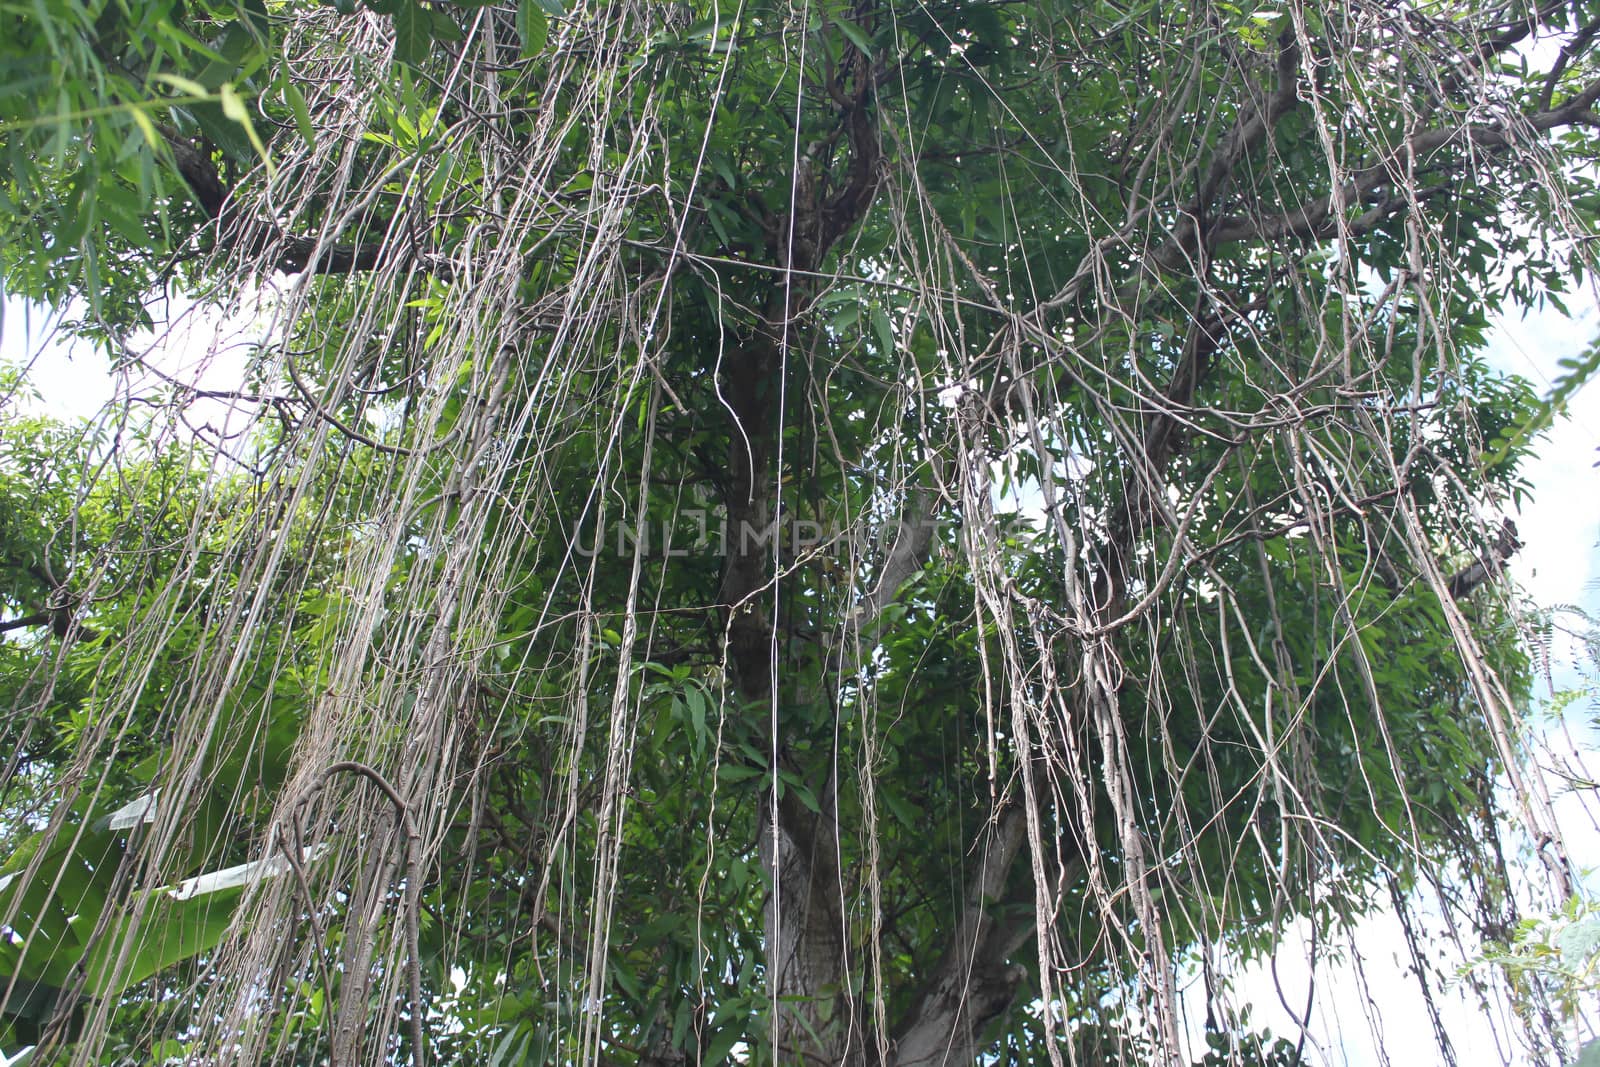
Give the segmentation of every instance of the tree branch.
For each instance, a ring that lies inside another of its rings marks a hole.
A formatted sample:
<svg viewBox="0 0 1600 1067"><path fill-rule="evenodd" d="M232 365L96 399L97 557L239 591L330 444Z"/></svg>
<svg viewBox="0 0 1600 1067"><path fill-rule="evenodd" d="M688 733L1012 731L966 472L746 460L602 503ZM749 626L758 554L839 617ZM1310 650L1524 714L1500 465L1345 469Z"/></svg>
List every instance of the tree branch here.
<svg viewBox="0 0 1600 1067"><path fill-rule="evenodd" d="M1320 197L1298 209L1254 220L1232 216L1219 220L1210 237L1215 246L1244 242L1262 242L1290 237L1320 240L1333 236L1338 230L1335 204L1353 204L1369 199L1384 186L1397 181L1417 164L1425 165L1428 157L1447 148L1469 146L1495 155L1519 143L1515 130L1504 124L1466 123L1451 129L1433 129L1418 133L1380 161L1356 172L1340 188L1338 194ZM1596 81L1556 108L1526 116L1527 128L1540 132L1589 121L1592 106L1600 96L1600 81ZM1345 232L1355 236L1366 233L1411 201L1407 196L1384 197L1376 207L1345 223ZM1148 259L1154 268L1173 270L1184 263L1183 249L1176 239L1170 239Z"/></svg>
<svg viewBox="0 0 1600 1067"><path fill-rule="evenodd" d="M48 625L53 623L55 612L51 611L41 611L11 620L0 621L0 633L18 629Z"/></svg>
<svg viewBox="0 0 1600 1067"><path fill-rule="evenodd" d="M892 1063L897 1067L973 1062L976 1044L987 1024L1008 1008L1027 970L1006 960L1016 941L994 918L993 903L1001 898L1012 866L1026 838L1026 815L1021 806L1012 804L990 823L980 845L978 864L967 884L962 914L945 955L929 977L911 1013L895 1029Z"/></svg>
<svg viewBox="0 0 1600 1067"><path fill-rule="evenodd" d="M1502 573L1506 562L1522 547L1515 524L1510 518L1504 518L1494 544L1475 561L1447 579L1446 586L1452 598L1458 600L1463 599L1484 583Z"/></svg>
<svg viewBox="0 0 1600 1067"><path fill-rule="evenodd" d="M225 187L211 157L170 128L161 130L178 172L200 207L215 226L219 242L236 244L246 256L271 257L266 267L292 274L310 269L317 274L343 275L373 270L385 262L383 242L328 246L316 238L284 235L272 224L244 217L235 205L231 189ZM436 274L448 275L448 265L430 261L423 264Z"/></svg>

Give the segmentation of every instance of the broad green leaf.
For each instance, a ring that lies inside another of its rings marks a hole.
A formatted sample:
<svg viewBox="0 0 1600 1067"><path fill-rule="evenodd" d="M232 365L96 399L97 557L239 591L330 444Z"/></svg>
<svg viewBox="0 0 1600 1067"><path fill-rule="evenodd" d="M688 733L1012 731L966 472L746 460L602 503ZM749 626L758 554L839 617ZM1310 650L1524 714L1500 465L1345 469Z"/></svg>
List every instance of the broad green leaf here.
<svg viewBox="0 0 1600 1067"><path fill-rule="evenodd" d="M521 57L527 59L536 56L544 50L548 37L548 16L540 0L519 0L517 11L517 25L521 46Z"/></svg>
<svg viewBox="0 0 1600 1067"><path fill-rule="evenodd" d="M726 1063L731 1050L745 1037L744 1027L730 1023L719 1030L707 1046L703 1062L709 1065Z"/></svg>
<svg viewBox="0 0 1600 1067"><path fill-rule="evenodd" d="M216 947L224 936L245 889L241 885L216 892L180 898L171 890L163 889L142 892L146 913L131 954L121 960L125 937L115 925L105 938L101 938L85 963L88 990L97 997L114 996L180 961L190 959ZM130 900L129 909L139 902Z"/></svg>
<svg viewBox="0 0 1600 1067"><path fill-rule="evenodd" d="M395 34L395 60L414 66L422 64L431 53L433 41L430 18L417 0L402 0L392 18Z"/></svg>

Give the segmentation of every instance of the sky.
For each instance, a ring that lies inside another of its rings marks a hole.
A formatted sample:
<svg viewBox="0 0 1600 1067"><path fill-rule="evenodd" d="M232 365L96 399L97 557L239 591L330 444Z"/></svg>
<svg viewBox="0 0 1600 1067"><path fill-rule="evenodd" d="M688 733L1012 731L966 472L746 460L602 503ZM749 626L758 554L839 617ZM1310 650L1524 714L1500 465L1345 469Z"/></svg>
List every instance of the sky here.
<svg viewBox="0 0 1600 1067"><path fill-rule="evenodd" d="M49 336L50 320L41 310L7 295L0 310L0 364L24 368L35 389L42 395L42 411L62 419L86 418L98 411L112 396L112 381L105 356L94 352L72 353L70 347L57 344Z"/></svg>
<svg viewBox="0 0 1600 1067"><path fill-rule="evenodd" d="M109 356L83 343L63 344L53 335L50 317L18 300L0 293L0 365L24 367L37 397L22 400L29 410L67 421L91 418L114 401L130 395L151 396L166 391L162 376L203 389L230 390L242 388L249 354L267 333L267 316L260 311L260 299L229 315L176 298L168 302L170 325L159 338L135 337L129 344L157 373L133 367L114 372ZM189 431L209 440L225 439L247 422L246 412L218 400L197 399L186 406L182 418Z"/></svg>
<svg viewBox="0 0 1600 1067"><path fill-rule="evenodd" d="M1600 472L1594 465L1600 456L1600 386L1593 383L1574 398L1568 418L1557 423L1537 447L1536 458L1525 470L1534 488L1533 501L1516 517L1525 547L1512 562L1512 574L1535 601L1544 605L1566 603L1598 607L1600 599L1593 584L1600 571ZM1529 379L1544 395L1561 372L1559 360L1577 356L1600 335L1600 311L1591 300L1584 306L1573 305L1574 317L1570 320L1552 308L1530 314L1501 316L1487 354L1494 366Z"/></svg>
<svg viewBox="0 0 1600 1067"><path fill-rule="evenodd" d="M1577 393L1568 415L1537 443L1536 456L1524 469L1533 487L1532 500L1514 515L1525 547L1511 562L1512 578L1535 604L1574 604L1600 616L1600 435L1600 384ZM1354 942L1361 965L1319 963L1308 1045L1322 1062L1340 1065L1432 1063L1438 1058L1425 1008L1409 967L1403 929L1394 915L1378 915L1364 922ZM151 381L117 383L103 354L52 342L45 316L6 296L0 321L0 363L30 366L29 376L41 396L35 407L64 420L92 416L125 389L147 387ZM1543 396L1561 373L1560 360L1577 356L1600 334L1600 305L1593 299L1570 303L1575 315L1569 319L1553 308L1499 318L1487 354L1493 366L1529 379ZM226 389L240 386L246 351L261 329L253 315L229 320L189 310L181 316L185 324L150 357L167 373L207 388ZM1235 1000L1252 1002L1252 1023L1292 1038L1299 1029L1282 1003L1304 1006L1310 975L1306 962L1307 929L1301 924L1274 961L1235 969ZM1448 993L1440 999L1443 1022L1465 1063L1499 1062L1511 1055L1475 1005ZM1559 797L1556 804L1575 864L1581 869L1600 867L1600 829L1578 794ZM1581 705L1568 717L1578 757L1590 756L1589 769L1600 772L1588 720L1595 710ZM1556 690L1576 683L1574 645L1558 642L1550 683ZM221 404L195 406L190 424L222 426L229 412ZM1189 1005L1204 1003L1198 980L1191 983ZM1193 1019L1196 1034L1204 1009Z"/></svg>

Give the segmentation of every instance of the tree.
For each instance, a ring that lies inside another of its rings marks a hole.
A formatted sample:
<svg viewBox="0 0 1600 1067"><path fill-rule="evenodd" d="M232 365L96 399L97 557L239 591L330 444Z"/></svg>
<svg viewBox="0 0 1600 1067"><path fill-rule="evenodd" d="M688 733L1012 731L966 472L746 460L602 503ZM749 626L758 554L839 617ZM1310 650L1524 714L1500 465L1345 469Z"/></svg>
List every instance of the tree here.
<svg viewBox="0 0 1600 1067"><path fill-rule="evenodd" d="M43 583L6 592L35 635L3 650L49 680L23 703L6 799L44 797L0 879L9 1041L68 1053L240 1060L687 1063L1181 1062L1202 1055L1181 1016L1178 972L1269 949L1295 916L1332 935L1384 900L1448 880L1462 921L1502 930L1515 917L1498 841L1503 802L1538 844L1555 895L1573 888L1541 785L1519 762L1512 723L1527 669L1496 581L1518 542L1508 520L1534 397L1480 360L1487 316L1508 302L1556 299L1588 266L1600 4L1280 5L1007 2L620 3L77 4L7 14L6 195L0 263L7 290L84 309L81 332L133 365L152 290L175 285L265 309L271 325L231 402L254 422L220 463L135 450L192 478L177 537L155 518L125 525ZM1294 1062L1300 1048L1236 1033L1218 991L1209 1062ZM113 557L131 552L150 566L116 581Z"/></svg>

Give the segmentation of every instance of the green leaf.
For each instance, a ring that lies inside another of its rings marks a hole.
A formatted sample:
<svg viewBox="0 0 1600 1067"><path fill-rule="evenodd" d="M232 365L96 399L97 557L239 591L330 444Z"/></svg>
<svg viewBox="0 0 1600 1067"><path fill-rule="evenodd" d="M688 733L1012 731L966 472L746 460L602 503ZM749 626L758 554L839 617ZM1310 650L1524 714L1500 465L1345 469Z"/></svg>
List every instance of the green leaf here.
<svg viewBox="0 0 1600 1067"><path fill-rule="evenodd" d="M259 42L247 24L236 22L229 26L217 48L217 55L195 77L195 81L213 91L234 80L248 60L260 52Z"/></svg>
<svg viewBox="0 0 1600 1067"><path fill-rule="evenodd" d="M787 791L792 791L795 797L813 814L821 814L821 809L819 801L812 789L801 780L797 775L780 770L778 780L780 797Z"/></svg>
<svg viewBox="0 0 1600 1067"><path fill-rule="evenodd" d="M97 997L114 996L184 959L190 959L217 946L226 932L246 887L236 886L213 893L196 895L181 900L168 889L146 891L146 913L130 955L118 965L125 941L124 930L115 926L110 935L98 939L85 965L88 990Z"/></svg>
<svg viewBox="0 0 1600 1067"><path fill-rule="evenodd" d="M727 1063L727 1058L736 1044L744 1037L744 1028L736 1024L731 1024L718 1030L706 1049L702 1062L708 1065Z"/></svg>
<svg viewBox="0 0 1600 1067"><path fill-rule="evenodd" d="M460 42L464 37L461 27L446 9L439 7L434 7L429 9L427 13L430 20L432 37L438 42L451 43Z"/></svg>
<svg viewBox="0 0 1600 1067"><path fill-rule="evenodd" d="M246 165L254 157L254 146L251 139L237 122L227 116L219 101L193 104L185 110L204 137L224 153L229 159Z"/></svg>
<svg viewBox="0 0 1600 1067"><path fill-rule="evenodd" d="M704 693L697 686L690 686L685 692L685 698L696 743L696 750L700 751L709 738L708 725L708 702Z"/></svg>
<svg viewBox="0 0 1600 1067"><path fill-rule="evenodd" d="M531 58L542 52L548 40L548 17L541 0L519 0L517 15L517 27L522 46L520 55L525 59Z"/></svg>
<svg viewBox="0 0 1600 1067"><path fill-rule="evenodd" d="M256 154L266 166L270 176L273 166L270 157L263 142L257 133L245 102L231 84L224 84L219 90L221 110L225 116L243 130Z"/></svg>
<svg viewBox="0 0 1600 1067"><path fill-rule="evenodd" d="M155 80L162 82L176 89L181 93L199 100L208 100L213 98L213 93L197 81L168 73L159 73L154 76Z"/></svg>
<svg viewBox="0 0 1600 1067"><path fill-rule="evenodd" d="M525 1054L535 1035L534 1031L520 1023L508 1030L497 1046L489 1061L489 1067L500 1067L504 1064L521 1064L526 1062Z"/></svg>
<svg viewBox="0 0 1600 1067"><path fill-rule="evenodd" d="M871 321L878 340L880 355L887 356L894 352L895 348L892 324L886 311L880 306L874 305L871 310Z"/></svg>
<svg viewBox="0 0 1600 1067"><path fill-rule="evenodd" d="M848 20L840 19L835 24L840 31L848 39L865 55L870 57L873 53L872 42L861 28Z"/></svg>
<svg viewBox="0 0 1600 1067"><path fill-rule="evenodd" d="M916 830L922 821L915 809L896 793L890 790L880 790L877 795L879 800L889 809L895 820L908 829Z"/></svg>
<svg viewBox="0 0 1600 1067"><path fill-rule="evenodd" d="M395 31L395 49L394 56L397 61L413 66L419 65L427 59L433 42L430 19L419 3L406 1L397 9L392 19Z"/></svg>
<svg viewBox="0 0 1600 1067"><path fill-rule="evenodd" d="M316 135L305 98L293 81L286 78L284 82L284 96L291 109L297 129L308 148L316 148Z"/></svg>

